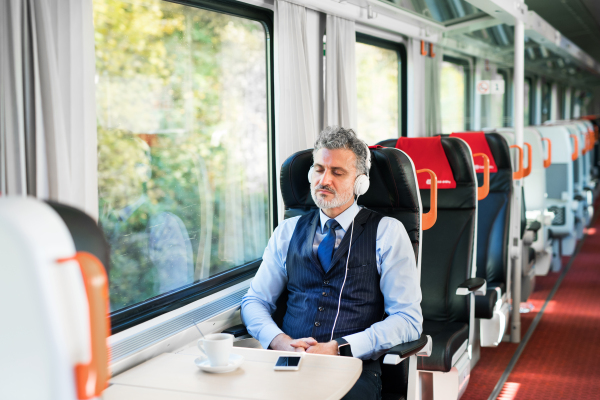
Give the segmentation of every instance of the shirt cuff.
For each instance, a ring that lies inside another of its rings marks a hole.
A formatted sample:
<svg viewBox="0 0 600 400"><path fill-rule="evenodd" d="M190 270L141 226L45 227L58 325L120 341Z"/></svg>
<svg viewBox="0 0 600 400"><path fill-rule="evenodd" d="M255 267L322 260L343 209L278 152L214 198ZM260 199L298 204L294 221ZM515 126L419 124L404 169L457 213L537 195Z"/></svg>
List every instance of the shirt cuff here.
<svg viewBox="0 0 600 400"><path fill-rule="evenodd" d="M369 358L373 351L373 347L367 333L363 331L350 335L343 337L351 346L352 355L356 358L365 359Z"/></svg>
<svg viewBox="0 0 600 400"><path fill-rule="evenodd" d="M259 341L261 345L264 349L268 349L270 344L277 335L284 333L275 323L265 326L261 331L259 337Z"/></svg>

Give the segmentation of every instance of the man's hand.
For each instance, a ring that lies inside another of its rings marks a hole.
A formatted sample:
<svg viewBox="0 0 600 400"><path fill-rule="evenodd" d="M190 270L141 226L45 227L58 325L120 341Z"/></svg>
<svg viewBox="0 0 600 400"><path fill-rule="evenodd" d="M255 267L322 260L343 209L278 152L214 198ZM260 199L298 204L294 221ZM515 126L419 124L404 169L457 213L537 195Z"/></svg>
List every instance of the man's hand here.
<svg viewBox="0 0 600 400"><path fill-rule="evenodd" d="M338 345L337 341L333 340L326 343L316 343L315 345L311 345L305 352L315 354L332 355L338 355Z"/></svg>
<svg viewBox="0 0 600 400"><path fill-rule="evenodd" d="M283 351L304 352L311 346L319 344L313 337L297 339L293 339L289 336L282 333L275 337L269 346L271 349Z"/></svg>

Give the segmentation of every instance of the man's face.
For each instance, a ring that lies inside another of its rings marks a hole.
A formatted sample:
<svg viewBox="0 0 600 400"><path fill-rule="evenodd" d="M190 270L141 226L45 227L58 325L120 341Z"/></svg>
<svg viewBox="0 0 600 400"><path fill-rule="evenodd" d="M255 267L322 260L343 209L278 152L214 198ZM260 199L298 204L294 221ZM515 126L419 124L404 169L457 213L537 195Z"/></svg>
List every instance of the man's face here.
<svg viewBox="0 0 600 400"><path fill-rule="evenodd" d="M323 148L314 155L314 169L312 177L311 192L312 197L316 205L322 209L330 209L340 207L345 204L353 198L353 189L357 174L356 165L356 156L350 149L339 149L331 150Z"/></svg>

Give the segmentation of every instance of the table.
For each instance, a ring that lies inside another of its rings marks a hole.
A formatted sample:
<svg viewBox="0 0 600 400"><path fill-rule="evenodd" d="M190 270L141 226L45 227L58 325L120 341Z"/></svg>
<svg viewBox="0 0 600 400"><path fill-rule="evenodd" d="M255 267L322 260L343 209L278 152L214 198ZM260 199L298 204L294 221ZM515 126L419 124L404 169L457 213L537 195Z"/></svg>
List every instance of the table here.
<svg viewBox="0 0 600 400"><path fill-rule="evenodd" d="M202 355L194 344L176 353L165 353L118 375L110 380L111 386L104 391L103 400L189 400L202 398L210 400L237 399L338 399L345 395L359 378L362 370L362 361L356 358L306 354L299 371L274 371L273 366L280 355L297 355L297 353L237 347L233 347L233 352L244 357L244 363L235 371L223 374L213 374L202 372L194 363L194 359Z"/></svg>

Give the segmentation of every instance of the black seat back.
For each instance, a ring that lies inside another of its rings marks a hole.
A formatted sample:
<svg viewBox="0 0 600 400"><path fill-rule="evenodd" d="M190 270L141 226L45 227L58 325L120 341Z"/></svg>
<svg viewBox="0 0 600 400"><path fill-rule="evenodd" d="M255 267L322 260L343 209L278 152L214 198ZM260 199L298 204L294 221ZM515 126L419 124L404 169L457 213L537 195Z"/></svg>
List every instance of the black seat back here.
<svg viewBox="0 0 600 400"><path fill-rule="evenodd" d="M470 149L463 140L442 136L441 143L456 183L456 188L448 189L438 189L438 203L437 220L434 226L423 233L421 268L421 286L423 299L421 304L424 320L446 323L451 322L470 322L470 296L459 296L455 294L459 285L471 277L473 261L474 242L477 201L477 186ZM428 211L430 203L430 189L420 189L423 209ZM378 143L383 146L396 146L396 138ZM416 169L432 167L427 165L417 165ZM419 151L428 152L426 144Z"/></svg>
<svg viewBox="0 0 600 400"><path fill-rule="evenodd" d="M502 135L495 133L486 133L485 137L498 171L490 173L490 187L489 194L483 199L479 201L478 212L477 261L477 276L486 279L490 288L501 286L503 293L506 289L506 270L508 250L510 202L512 191L512 168L509 145ZM483 182L483 173L477 173L478 182Z"/></svg>
<svg viewBox="0 0 600 400"><path fill-rule="evenodd" d="M97 257L105 268L108 276L110 262L110 247L101 229L93 219L86 213L76 208L63 204L52 201L45 202L59 215L67 227L73 239L75 246L77 252L82 251L90 253Z"/></svg>

